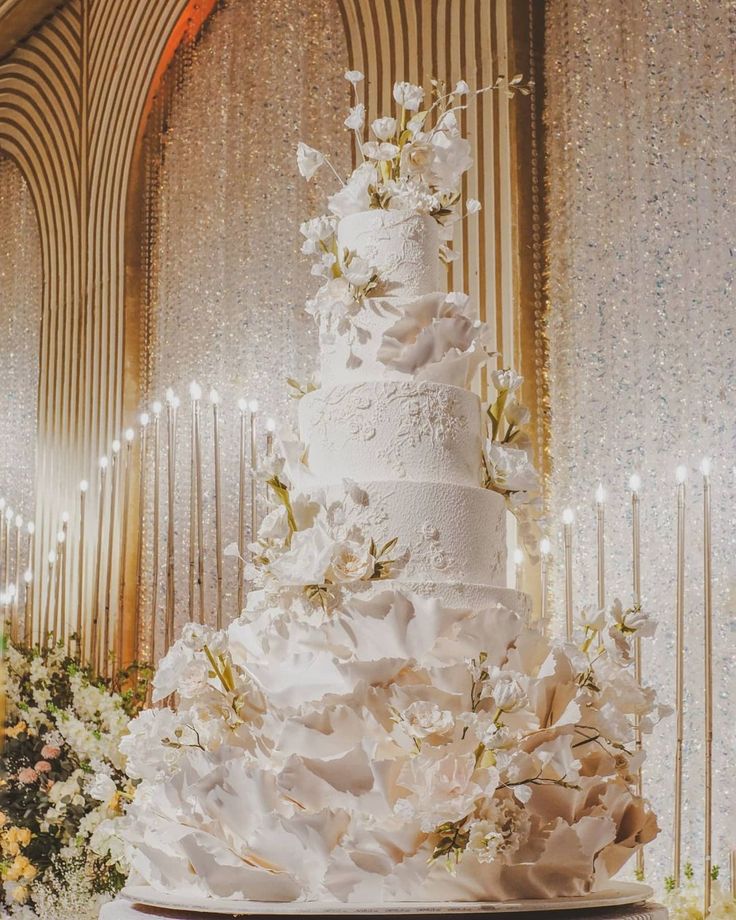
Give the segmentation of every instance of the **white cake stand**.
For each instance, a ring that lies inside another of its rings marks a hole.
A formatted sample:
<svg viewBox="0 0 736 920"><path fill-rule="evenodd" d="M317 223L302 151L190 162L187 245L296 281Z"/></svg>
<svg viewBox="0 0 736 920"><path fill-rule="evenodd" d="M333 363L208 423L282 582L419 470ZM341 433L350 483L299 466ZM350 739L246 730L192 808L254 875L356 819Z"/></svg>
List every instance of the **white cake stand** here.
<svg viewBox="0 0 736 920"><path fill-rule="evenodd" d="M608 920L666 920L667 910L656 905L644 905L654 892L645 884L621 882L614 888L579 897L498 902L399 902L375 904L349 904L337 902L262 902L200 898L156 891L150 887L134 886L127 887L118 900L104 907L99 920L142 920L156 918L163 920L184 920L205 916L211 919L239 917L299 917L304 916L357 917L410 917L415 916L454 917L459 915L500 917L506 914L536 914L539 918L555 911L562 920L567 915L583 920L601 915L601 909Z"/></svg>

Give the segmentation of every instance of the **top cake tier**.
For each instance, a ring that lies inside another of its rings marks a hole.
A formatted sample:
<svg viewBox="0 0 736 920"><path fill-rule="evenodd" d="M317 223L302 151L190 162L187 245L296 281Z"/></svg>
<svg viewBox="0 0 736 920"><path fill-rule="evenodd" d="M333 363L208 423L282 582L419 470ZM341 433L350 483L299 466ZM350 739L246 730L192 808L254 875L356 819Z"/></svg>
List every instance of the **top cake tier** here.
<svg viewBox="0 0 736 920"><path fill-rule="evenodd" d="M338 244L341 251L347 250L363 259L379 273L379 287L377 292L380 296L409 299L441 290L439 249L440 245L437 223L432 217L396 210L375 209L350 215L340 221L337 231Z"/></svg>

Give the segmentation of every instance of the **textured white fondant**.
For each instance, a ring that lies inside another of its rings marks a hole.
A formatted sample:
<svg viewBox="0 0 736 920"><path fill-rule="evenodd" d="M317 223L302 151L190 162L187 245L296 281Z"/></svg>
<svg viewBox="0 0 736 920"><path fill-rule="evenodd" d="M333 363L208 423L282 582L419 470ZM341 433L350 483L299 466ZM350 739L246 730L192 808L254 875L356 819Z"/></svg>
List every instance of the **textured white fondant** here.
<svg viewBox="0 0 736 920"><path fill-rule="evenodd" d="M384 381L324 387L302 398L299 404L300 439L308 446L309 468L321 483L338 482L344 478L381 480L440 481L472 486L480 484L481 431L480 402L476 395L466 390L442 384L408 381L402 382Z"/></svg>
<svg viewBox="0 0 736 920"><path fill-rule="evenodd" d="M502 586L505 581L506 556L505 535L505 503L500 495L482 488L440 483L356 481L357 486L367 494L367 503L344 502L345 529L356 527L366 539L374 539L377 545L398 537L395 555L409 554L400 577L407 581L463 582ZM328 498L343 500L342 486L326 489Z"/></svg>
<svg viewBox="0 0 736 920"><path fill-rule="evenodd" d="M338 246L353 252L378 270L381 294L405 298L429 293L441 289L438 226L432 217L401 211L375 209L348 216L340 221L337 232Z"/></svg>

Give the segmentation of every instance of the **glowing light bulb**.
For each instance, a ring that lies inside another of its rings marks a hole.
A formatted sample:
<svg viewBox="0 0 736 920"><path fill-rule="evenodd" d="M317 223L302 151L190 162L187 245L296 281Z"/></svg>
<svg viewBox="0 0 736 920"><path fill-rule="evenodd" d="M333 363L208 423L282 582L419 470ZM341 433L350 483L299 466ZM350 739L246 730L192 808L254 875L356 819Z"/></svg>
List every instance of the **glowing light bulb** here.
<svg viewBox="0 0 736 920"><path fill-rule="evenodd" d="M131 443L135 436L135 431L131 428L127 428L124 435L126 442Z"/></svg>
<svg viewBox="0 0 736 920"><path fill-rule="evenodd" d="M64 511L61 516L62 523L69 523L70 519L70 514L66 511Z"/></svg>
<svg viewBox="0 0 736 920"><path fill-rule="evenodd" d="M162 403L159 401L154 401L152 405L152 410L153 414L157 417L161 414L162 410Z"/></svg>
<svg viewBox="0 0 736 920"><path fill-rule="evenodd" d="M139 417L139 423L142 428L146 428L150 421L150 415L146 412L142 412Z"/></svg>
<svg viewBox="0 0 736 920"><path fill-rule="evenodd" d="M190 385L189 390L192 401L198 401L201 399L202 391L200 386L196 381L192 381Z"/></svg>
<svg viewBox="0 0 736 920"><path fill-rule="evenodd" d="M216 389L212 388L209 395L209 398L212 405L218 405L220 401L220 397L218 392Z"/></svg>
<svg viewBox="0 0 736 920"><path fill-rule="evenodd" d="M9 507L8 507L5 512L5 517L8 522L12 521L14 514L13 510Z"/></svg>
<svg viewBox="0 0 736 920"><path fill-rule="evenodd" d="M563 510L562 518L563 524L568 526L572 524L574 520L574 514L571 508L567 508Z"/></svg>
<svg viewBox="0 0 736 920"><path fill-rule="evenodd" d="M65 541L66 537L66 535L63 530L61 530L57 532L57 542L62 545Z"/></svg>
<svg viewBox="0 0 736 920"><path fill-rule="evenodd" d="M550 541L546 536L540 540L539 549L542 556L548 556L551 550L551 545Z"/></svg>
<svg viewBox="0 0 736 920"><path fill-rule="evenodd" d="M52 566L56 563L57 556L56 552L52 549L48 554L48 562L50 566Z"/></svg>
<svg viewBox="0 0 736 920"><path fill-rule="evenodd" d="M606 492L602 484L599 484L597 488L595 497L596 499L596 503L600 505L604 504L606 499Z"/></svg>
<svg viewBox="0 0 736 920"><path fill-rule="evenodd" d="M23 520L21 516L22 515L16 515L15 520L15 525L17 529L21 529L23 525Z"/></svg>
<svg viewBox="0 0 736 920"><path fill-rule="evenodd" d="M173 388L170 387L165 390L165 396L167 403L172 404L176 398L174 392Z"/></svg>
<svg viewBox="0 0 736 920"><path fill-rule="evenodd" d="M257 413L259 408L259 404L257 399L253 399L249 401L248 406L249 411L253 414Z"/></svg>
<svg viewBox="0 0 736 920"><path fill-rule="evenodd" d="M246 400L241 398L237 403L239 411L244 414L248 408L248 404Z"/></svg>
<svg viewBox="0 0 736 920"><path fill-rule="evenodd" d="M26 585L30 584L33 578L33 574L31 569L26 569L23 577Z"/></svg>
<svg viewBox="0 0 736 920"><path fill-rule="evenodd" d="M710 458L704 457L701 462L700 469L704 477L710 476L712 467Z"/></svg>
<svg viewBox="0 0 736 920"><path fill-rule="evenodd" d="M121 448L121 443L119 440L115 439L112 443L111 447L114 454L120 453L119 452Z"/></svg>
<svg viewBox="0 0 736 920"><path fill-rule="evenodd" d="M265 425L267 432L271 433L275 432L276 428L276 421L272 418L268 417L266 421Z"/></svg>
<svg viewBox="0 0 736 920"><path fill-rule="evenodd" d="M514 551L513 556L514 562L517 567L523 563L524 559L524 555L522 549L517 547Z"/></svg>
<svg viewBox="0 0 736 920"><path fill-rule="evenodd" d="M88 491L89 487L89 483L87 480L84 479L79 482L79 488L80 492L85 493Z"/></svg>
<svg viewBox="0 0 736 920"><path fill-rule="evenodd" d="M31 537L35 532L35 524L33 521L29 521L26 526L27 532Z"/></svg>
<svg viewBox="0 0 736 920"><path fill-rule="evenodd" d="M107 456L104 455L100 458L99 463L100 467L103 471L107 469L109 461Z"/></svg>
<svg viewBox="0 0 736 920"><path fill-rule="evenodd" d="M633 473L630 477L629 482L629 486L632 492L636 493L640 490L641 486L641 478L638 473Z"/></svg>
<svg viewBox="0 0 736 920"><path fill-rule="evenodd" d="M683 465L679 465L676 469L676 480L678 484L682 484L686 481L687 477L687 468Z"/></svg>

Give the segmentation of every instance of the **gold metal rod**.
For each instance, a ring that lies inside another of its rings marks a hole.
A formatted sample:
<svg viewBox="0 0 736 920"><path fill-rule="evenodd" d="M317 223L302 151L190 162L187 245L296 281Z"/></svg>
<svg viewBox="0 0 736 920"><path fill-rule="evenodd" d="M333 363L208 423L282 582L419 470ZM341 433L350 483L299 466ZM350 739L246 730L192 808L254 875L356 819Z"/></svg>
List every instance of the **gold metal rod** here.
<svg viewBox="0 0 736 920"><path fill-rule="evenodd" d="M136 582L134 625L134 637L133 656L136 661L142 661L143 607L143 567L145 532L145 512L147 444L148 415L144 414L141 421L140 434L138 506L137 513L138 526L137 531Z"/></svg>
<svg viewBox="0 0 736 920"><path fill-rule="evenodd" d="M258 484L257 476L258 468L257 435L257 410L255 401L254 400L249 411L250 421L250 493L251 515L251 540L255 542L258 530L257 488Z"/></svg>
<svg viewBox="0 0 736 920"><path fill-rule="evenodd" d="M599 494L599 499L596 503L597 533L597 594L598 608L602 610L605 606L605 601L606 595L605 590L605 504L601 494Z"/></svg>
<svg viewBox="0 0 736 920"><path fill-rule="evenodd" d="M683 766L684 727L684 623L685 578L686 488L683 480L677 485L677 547L676 570L676 658L675 693L676 721L675 778L673 824L673 862L672 875L676 888L681 886L681 866Z"/></svg>
<svg viewBox="0 0 736 920"><path fill-rule="evenodd" d="M19 635L19 605L21 570L21 540L22 522L18 519L16 525L14 583L15 589L12 602L11 625L11 634L13 642L17 643Z"/></svg>
<svg viewBox="0 0 736 920"><path fill-rule="evenodd" d="M704 731L705 751L704 851L704 917L708 915L712 899L712 781L713 707L713 662L712 639L712 533L711 510L711 486L709 473L704 463L703 475L704 481L704 621L705 693Z"/></svg>
<svg viewBox="0 0 736 920"><path fill-rule="evenodd" d="M219 631L224 626L223 613L223 545L222 520L221 450L220 443L219 411L218 400L213 392L212 397L213 427L214 451L215 508L216 571L217 575L216 596L216 627Z"/></svg>
<svg viewBox="0 0 736 920"><path fill-rule="evenodd" d="M637 490L632 490L632 546L633 602L636 607L641 607L641 562L640 539L640 498ZM634 657L635 679L640 686L643 678L642 667L642 650L640 637L636 637L634 644ZM638 879L643 879L645 870L644 853L643 847L639 846L636 853L636 871ZM639 716L635 716L635 748L638 754L642 749L642 734ZM636 792L639 797L643 797L643 775L641 765L636 774Z"/></svg>
<svg viewBox="0 0 736 920"><path fill-rule="evenodd" d="M118 598L115 623L116 629L116 658L118 670L123 668L124 611L126 584L128 532L130 493L131 489L133 432L130 428L126 433L124 460L122 514L122 520L120 532L120 567L118 571ZM134 649L137 648L138 627L136 622L134 626Z"/></svg>
<svg viewBox="0 0 736 920"><path fill-rule="evenodd" d="M26 569L24 575L24 580L26 577L26 573L31 573L30 581L26 581L26 597L24 630L26 646L31 646L34 641L34 612L33 608L35 573L35 561L34 557L35 547L35 542L34 538L35 530L35 525L32 521L27 524L27 530Z"/></svg>
<svg viewBox="0 0 736 920"><path fill-rule="evenodd" d="M152 574L150 619L149 628L149 646L148 653L151 665L155 663L157 617L158 609L160 518L160 412L154 412L154 430L153 443L154 465L152 540L152 555L151 570Z"/></svg>
<svg viewBox="0 0 736 920"><path fill-rule="evenodd" d="M195 417L195 462L196 496L197 550L198 611L200 624L205 624L206 618L205 552L204 535L203 492L202 457L201 442L200 403L197 399Z"/></svg>
<svg viewBox="0 0 736 920"><path fill-rule="evenodd" d="M574 629L573 592L572 557L572 523L564 523L564 554L565 576L565 599L566 621L566 637L568 641L572 641Z"/></svg>
<svg viewBox="0 0 736 920"><path fill-rule="evenodd" d="M104 620L103 627L101 658L101 670L105 677L110 677L111 663L113 672L118 662L110 662L112 617L114 616L113 603L112 580L115 556L114 552L120 471L120 462L119 451L114 450L112 455L111 476L111 492L106 559ZM112 648L113 657L116 649Z"/></svg>
<svg viewBox="0 0 736 920"><path fill-rule="evenodd" d="M80 485L80 496L78 534L79 533L77 569L77 608L76 627L77 643L76 650L80 664L84 664L86 656L85 643L86 634L85 615L85 605L86 601L85 588L85 550L86 497L88 485L84 480Z"/></svg>
<svg viewBox="0 0 736 920"><path fill-rule="evenodd" d="M175 609L175 498L176 464L177 402L173 400L168 403L167 411L168 419L168 470L167 493L167 574L165 641L164 655L173 644Z"/></svg>
<svg viewBox="0 0 736 920"><path fill-rule="evenodd" d="M103 458L105 463L101 462L98 498L98 510L97 539L95 549L94 589L92 623L91 628L89 660L94 674L99 674L99 658L98 653L99 637L100 598L102 575L102 551L107 473L107 458Z"/></svg>
<svg viewBox="0 0 736 920"><path fill-rule="evenodd" d="M239 483L238 528L238 543L239 557L238 561L237 616L241 614L244 607L244 562L246 550L245 541L246 512L245 507L246 475L246 463L247 421L245 404L240 403Z"/></svg>
<svg viewBox="0 0 736 920"><path fill-rule="evenodd" d="M188 565L188 605L189 621L194 622L195 594L196 544L196 449L195 444L197 400L192 400L191 411L190 454L189 530Z"/></svg>

